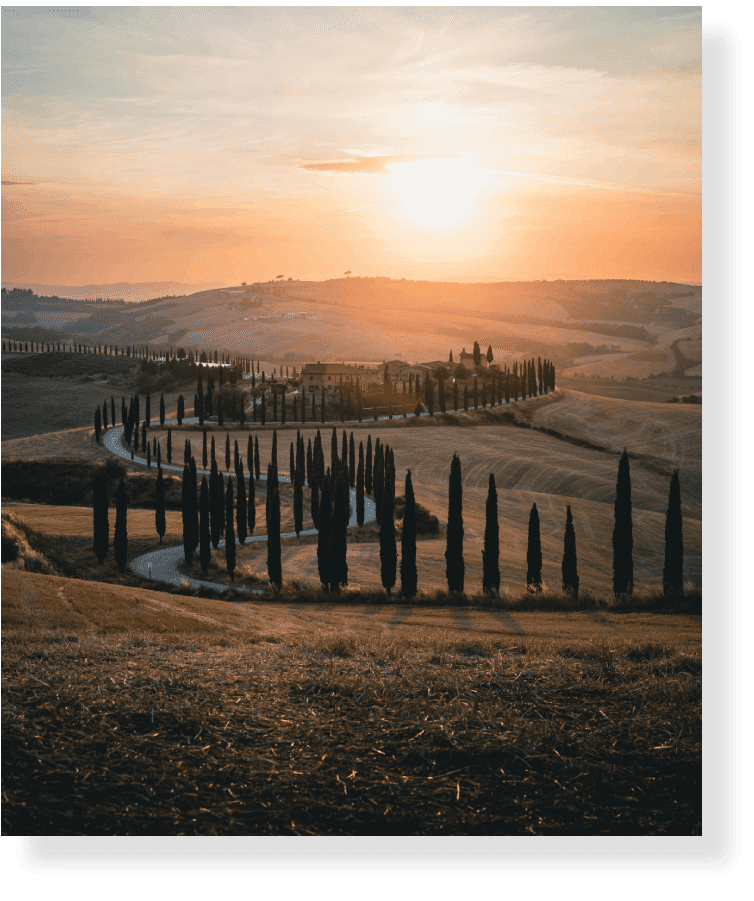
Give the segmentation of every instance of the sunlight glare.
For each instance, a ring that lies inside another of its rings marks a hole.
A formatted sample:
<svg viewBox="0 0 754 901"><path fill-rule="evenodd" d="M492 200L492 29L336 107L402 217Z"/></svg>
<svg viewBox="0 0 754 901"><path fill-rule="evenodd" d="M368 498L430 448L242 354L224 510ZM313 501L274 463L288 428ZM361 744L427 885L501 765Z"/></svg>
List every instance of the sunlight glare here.
<svg viewBox="0 0 754 901"><path fill-rule="evenodd" d="M438 229L456 226L469 217L474 210L477 197L490 185L483 170L467 160L450 158L427 160L416 162L394 163L389 166L391 186L401 199L402 203L401 211L410 217L421 226Z"/></svg>

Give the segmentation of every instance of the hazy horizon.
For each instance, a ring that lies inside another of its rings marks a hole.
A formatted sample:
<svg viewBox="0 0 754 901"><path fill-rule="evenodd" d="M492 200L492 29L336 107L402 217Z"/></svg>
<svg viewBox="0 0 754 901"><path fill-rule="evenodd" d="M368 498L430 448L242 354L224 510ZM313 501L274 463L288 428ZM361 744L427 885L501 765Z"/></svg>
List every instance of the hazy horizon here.
<svg viewBox="0 0 754 901"><path fill-rule="evenodd" d="M153 282L241 284L284 277L316 282L352 275L461 282L575 279L636 279L701 285L701 7L501 8L88 8L70 12L21 7L3 9L3 283L63 286Z"/></svg>

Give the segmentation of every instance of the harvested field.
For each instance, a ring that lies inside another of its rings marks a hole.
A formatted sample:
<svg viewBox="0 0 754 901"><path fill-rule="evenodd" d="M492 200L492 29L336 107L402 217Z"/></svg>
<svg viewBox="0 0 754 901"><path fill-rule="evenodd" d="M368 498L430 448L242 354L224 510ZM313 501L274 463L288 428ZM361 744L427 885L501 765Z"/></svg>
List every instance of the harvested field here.
<svg viewBox="0 0 754 901"><path fill-rule="evenodd" d="M516 614L505 624L481 611L467 611L480 628L469 631L452 611L311 607L277 603L235 603L176 597L117 586L101 586L3 570L3 834L394 835L697 835L701 833L701 629L698 620L681 616Z"/></svg>

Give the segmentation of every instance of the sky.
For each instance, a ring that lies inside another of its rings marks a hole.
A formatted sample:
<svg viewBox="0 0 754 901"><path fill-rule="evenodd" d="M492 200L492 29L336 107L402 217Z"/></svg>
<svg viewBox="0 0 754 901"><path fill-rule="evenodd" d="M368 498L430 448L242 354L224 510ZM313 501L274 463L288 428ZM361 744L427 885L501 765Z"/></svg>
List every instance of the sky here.
<svg viewBox="0 0 754 901"><path fill-rule="evenodd" d="M82 7L75 11L3 6L2 15L2 281L63 285L158 281L236 284L284 277L315 281L344 275L461 281L573 278L631 278L699 283L702 276L701 161L701 7L238 7Z"/></svg>

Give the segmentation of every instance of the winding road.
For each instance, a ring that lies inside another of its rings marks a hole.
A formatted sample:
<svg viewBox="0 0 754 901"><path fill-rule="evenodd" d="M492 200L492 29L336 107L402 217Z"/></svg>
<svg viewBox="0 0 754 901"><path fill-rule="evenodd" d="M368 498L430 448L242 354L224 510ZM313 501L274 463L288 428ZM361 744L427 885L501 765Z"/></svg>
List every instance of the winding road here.
<svg viewBox="0 0 754 901"><path fill-rule="evenodd" d="M202 587L218 590L225 590L227 586L218 583L196 579L180 573L177 567L184 555L183 545L163 547L138 557L130 562L130 568L142 577L173 585L184 583L195 589ZM109 428L102 436L103 445L114 454L129 462L147 465L141 458L132 457L130 451L122 443L124 427L120 425ZM376 520L376 510L374 501L365 495L364 502L364 524L370 523ZM349 420L337 423L306 422L306 426L312 427L353 425L367 423L373 420ZM350 502L352 511L348 529L356 527L356 491L350 488ZM183 473L183 466L161 463L162 470ZM267 541L267 534L247 537L244 544ZM198 417L183 417L182 423L188 425L199 425ZM400 414L392 416L381 415L375 421L405 418ZM300 536L317 535L317 529L310 529L299 532ZM281 538L297 537L295 532L281 533ZM279 481L290 482L290 476L278 475ZM263 594L262 589L244 589L250 593ZM178 425L177 420L166 420L165 426ZM258 423L246 423L247 427L263 427ZM225 548L225 539L219 541L218 548ZM235 473L224 472L225 476L235 477ZM423 411L420 416L429 416L429 412ZM260 480L266 480L266 476L260 473Z"/></svg>

